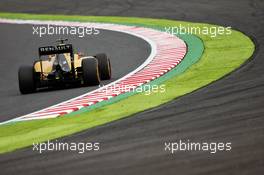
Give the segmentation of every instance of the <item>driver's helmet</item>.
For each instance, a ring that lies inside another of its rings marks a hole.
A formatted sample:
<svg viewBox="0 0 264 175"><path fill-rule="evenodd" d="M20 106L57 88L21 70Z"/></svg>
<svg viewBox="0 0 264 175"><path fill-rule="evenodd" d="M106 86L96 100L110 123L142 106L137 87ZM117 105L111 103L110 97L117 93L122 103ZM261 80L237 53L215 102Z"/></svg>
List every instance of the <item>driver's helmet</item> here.
<svg viewBox="0 0 264 175"><path fill-rule="evenodd" d="M69 72L70 70L70 68L66 58L64 54L57 54L57 56L53 63L53 70L55 70L58 65L59 65L62 70L66 72Z"/></svg>

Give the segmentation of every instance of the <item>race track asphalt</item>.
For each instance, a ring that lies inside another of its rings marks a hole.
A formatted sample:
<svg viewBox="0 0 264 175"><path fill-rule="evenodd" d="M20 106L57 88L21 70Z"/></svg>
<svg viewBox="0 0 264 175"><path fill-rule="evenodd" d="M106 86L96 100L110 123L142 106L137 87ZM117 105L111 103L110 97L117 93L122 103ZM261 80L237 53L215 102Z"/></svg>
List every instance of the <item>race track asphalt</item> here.
<svg viewBox="0 0 264 175"><path fill-rule="evenodd" d="M264 21L264 3L260 0L220 0L216 1L204 0L190 0L186 1L174 0L149 0L139 1L133 0L125 1L121 0L101 1L83 1L79 0L71 1L67 0L61 1L46 0L37 5L37 1L32 0L25 2L16 0L10 1L5 0L0 2L0 11L24 12L29 13L46 13L94 15L132 16L161 18L210 23L233 27L251 36L257 47L254 57L240 68L228 76L212 84L157 108L140 113L126 119L114 122L61 139L60 142L81 142L96 141L101 142L101 151L82 154L63 152L50 152L40 155L29 148L6 154L0 156L0 169L3 174L42 174L153 174L164 174L168 175L173 174L242 174L247 175L260 174L264 172L264 84L264 35L263 31ZM232 151L213 154L206 152L180 152L172 156L164 151L164 142L171 141L188 140L194 141L219 142L219 141L232 142Z"/></svg>
<svg viewBox="0 0 264 175"><path fill-rule="evenodd" d="M0 85L0 122L27 114L72 98L98 88L98 86L54 90L42 91L37 93L22 95L20 93L18 85L18 70L21 65L33 65L34 60L38 60L38 47L56 44L56 39L70 37L69 40L77 51L82 52L86 55L94 55L98 53L106 53L111 60L113 76L111 80L107 81L102 81L100 85L105 85L112 81L119 79L136 68L143 63L150 53L150 47L147 42L139 38L123 33L106 30L99 30L101 34L95 35L87 35L82 39L82 34L69 36L63 35L45 35L41 37L33 33L32 25L4 24L0 24L0 46L1 50L0 69ZM124 50L125 48L126 52L117 52L120 50Z"/></svg>

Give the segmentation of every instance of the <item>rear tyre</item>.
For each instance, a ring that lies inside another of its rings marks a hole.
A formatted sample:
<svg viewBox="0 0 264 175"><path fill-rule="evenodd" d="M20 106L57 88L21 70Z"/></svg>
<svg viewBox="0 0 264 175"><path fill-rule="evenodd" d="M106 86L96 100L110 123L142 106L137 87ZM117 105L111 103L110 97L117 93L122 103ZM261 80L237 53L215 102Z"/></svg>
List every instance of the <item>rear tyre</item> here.
<svg viewBox="0 0 264 175"><path fill-rule="evenodd" d="M36 91L35 77L35 73L34 68L33 66L21 66L19 69L18 74L19 84L19 88L21 93L24 94L32 93Z"/></svg>
<svg viewBox="0 0 264 175"><path fill-rule="evenodd" d="M101 79L103 80L107 80L111 79L111 67L110 60L107 56L106 54L102 53L100 54L98 54L95 56L98 61L100 76Z"/></svg>
<svg viewBox="0 0 264 175"><path fill-rule="evenodd" d="M98 61L94 58L86 58L88 59L83 59L82 62L83 81L83 84L86 86L99 85L100 83L100 78L99 74Z"/></svg>

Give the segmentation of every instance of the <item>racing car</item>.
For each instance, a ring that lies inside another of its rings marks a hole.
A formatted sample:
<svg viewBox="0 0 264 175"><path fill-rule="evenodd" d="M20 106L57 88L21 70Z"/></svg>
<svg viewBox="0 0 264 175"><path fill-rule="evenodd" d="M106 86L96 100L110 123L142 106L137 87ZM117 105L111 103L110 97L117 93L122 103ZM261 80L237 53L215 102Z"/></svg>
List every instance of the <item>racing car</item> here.
<svg viewBox="0 0 264 175"><path fill-rule="evenodd" d="M19 88L21 93L24 94L32 93L42 88L57 87L65 86L69 85L86 86L90 86L99 85L101 80L107 80L111 79L111 67L110 60L107 55L103 53L92 56L85 56L81 53L75 52L74 51L72 44L67 44L68 39L57 39L58 44L54 46L39 47L38 51L39 53L39 60L34 61L33 65L27 66L21 66L18 71Z"/></svg>

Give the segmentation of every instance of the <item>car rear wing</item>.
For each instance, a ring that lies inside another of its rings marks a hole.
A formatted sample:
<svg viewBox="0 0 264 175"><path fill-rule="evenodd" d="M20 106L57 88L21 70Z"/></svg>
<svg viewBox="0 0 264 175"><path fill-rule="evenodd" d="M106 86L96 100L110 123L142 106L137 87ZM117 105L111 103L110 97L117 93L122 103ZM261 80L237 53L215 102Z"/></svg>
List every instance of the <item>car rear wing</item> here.
<svg viewBox="0 0 264 175"><path fill-rule="evenodd" d="M70 53L72 57L73 55L73 49L71 44L62 44L64 45L52 46L39 47L39 56L46 55L57 54L66 53Z"/></svg>

